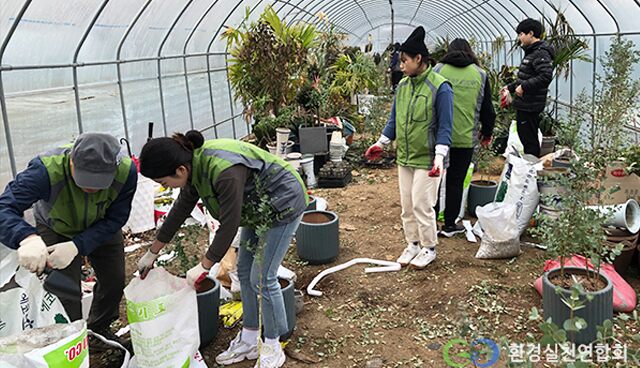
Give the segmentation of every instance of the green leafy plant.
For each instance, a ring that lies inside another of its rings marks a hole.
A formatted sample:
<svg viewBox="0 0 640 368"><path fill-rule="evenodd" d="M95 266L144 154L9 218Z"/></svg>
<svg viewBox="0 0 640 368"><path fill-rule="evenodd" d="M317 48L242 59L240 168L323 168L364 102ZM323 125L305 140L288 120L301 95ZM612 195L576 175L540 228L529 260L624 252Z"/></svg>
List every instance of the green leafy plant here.
<svg viewBox="0 0 640 368"><path fill-rule="evenodd" d="M569 76L571 71L572 60L578 60L588 62L592 62L587 53L589 46L585 40L576 36L574 31L562 10L556 7L551 4L556 14L556 19L549 29L545 33L544 37L556 52L553 63L556 75L561 76L566 80Z"/></svg>
<svg viewBox="0 0 640 368"><path fill-rule="evenodd" d="M493 161L495 157L495 153L490 147L486 147L479 145L476 149L474 153L474 157L473 161L475 166L476 171L480 174L480 181L486 181L486 177Z"/></svg>
<svg viewBox="0 0 640 368"><path fill-rule="evenodd" d="M307 54L316 43L317 33L313 25L298 23L291 25L279 18L276 12L269 5L257 21L248 22L249 12L248 8L243 25L237 29L229 28L221 37L226 40L231 57L228 72L229 80L237 98L243 103L247 112L247 117L251 117L255 113L265 115L271 113L277 117L281 108L289 104L294 99L298 89L302 82Z"/></svg>
<svg viewBox="0 0 640 368"><path fill-rule="evenodd" d="M361 52L358 52L352 57L346 54L341 55L333 66L335 73L335 78L332 83L330 88L344 96L351 96L357 93L363 93L376 90L379 86L379 80L376 66L371 57Z"/></svg>

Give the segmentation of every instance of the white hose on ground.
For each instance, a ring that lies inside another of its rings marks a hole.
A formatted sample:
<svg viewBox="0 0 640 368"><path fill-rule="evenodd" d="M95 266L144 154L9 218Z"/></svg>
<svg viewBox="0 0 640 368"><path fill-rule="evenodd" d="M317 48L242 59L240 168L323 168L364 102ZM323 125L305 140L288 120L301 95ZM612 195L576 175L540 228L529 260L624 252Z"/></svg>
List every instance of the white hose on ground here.
<svg viewBox="0 0 640 368"><path fill-rule="evenodd" d="M401 265L396 262L366 258L357 258L350 261L330 268L323 271L315 277L307 287L307 294L311 296L321 296L322 292L313 289L317 285L322 278L332 273L343 270L356 264L375 264L383 267L369 267L365 268L365 273L387 272L398 271L401 269Z"/></svg>

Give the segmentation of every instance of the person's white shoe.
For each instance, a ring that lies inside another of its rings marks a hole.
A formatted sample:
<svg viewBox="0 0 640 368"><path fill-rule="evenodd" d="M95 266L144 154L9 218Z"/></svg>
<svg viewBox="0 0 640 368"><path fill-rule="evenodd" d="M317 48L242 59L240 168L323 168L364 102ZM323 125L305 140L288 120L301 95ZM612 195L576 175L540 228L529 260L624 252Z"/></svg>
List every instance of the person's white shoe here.
<svg viewBox="0 0 640 368"><path fill-rule="evenodd" d="M258 358L258 349L257 345L251 345L241 339L241 332L239 332L234 340L231 341L229 348L225 351L219 354L215 359L218 364L224 365L228 365L240 362L246 359L250 360L254 360Z"/></svg>
<svg viewBox="0 0 640 368"><path fill-rule="evenodd" d="M262 343L258 360L253 368L279 368L283 366L286 359L285 354L281 347L279 343L273 344Z"/></svg>
<svg viewBox="0 0 640 368"><path fill-rule="evenodd" d="M432 248L422 248L417 256L416 256L411 260L410 265L412 268L419 269L423 269L429 264L434 261L436 257L436 253L435 248L431 249Z"/></svg>
<svg viewBox="0 0 640 368"><path fill-rule="evenodd" d="M407 246L403 251L401 255L397 260L398 263L402 266L406 266L411 262L413 258L417 256L421 249L419 245L412 243L411 243L407 245Z"/></svg>

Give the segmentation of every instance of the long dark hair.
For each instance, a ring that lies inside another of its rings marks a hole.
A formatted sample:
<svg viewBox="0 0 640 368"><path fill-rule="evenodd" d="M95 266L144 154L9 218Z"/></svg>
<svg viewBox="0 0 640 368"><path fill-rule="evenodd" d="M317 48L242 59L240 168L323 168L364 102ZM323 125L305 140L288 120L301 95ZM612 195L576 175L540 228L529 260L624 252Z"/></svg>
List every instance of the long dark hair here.
<svg viewBox="0 0 640 368"><path fill-rule="evenodd" d="M184 134L178 133L174 133L172 137L164 137L152 139L143 146L140 156L140 170L141 174L152 179L163 178L161 177L172 176L176 174L176 169L182 166L191 167L194 150L200 148L204 143L204 137L198 130L191 130Z"/></svg>
<svg viewBox="0 0 640 368"><path fill-rule="evenodd" d="M479 61L467 40L460 38L456 38L450 42L448 46L447 53L443 58L443 61L450 57L454 55L463 55L467 59L472 60L474 64L479 65Z"/></svg>

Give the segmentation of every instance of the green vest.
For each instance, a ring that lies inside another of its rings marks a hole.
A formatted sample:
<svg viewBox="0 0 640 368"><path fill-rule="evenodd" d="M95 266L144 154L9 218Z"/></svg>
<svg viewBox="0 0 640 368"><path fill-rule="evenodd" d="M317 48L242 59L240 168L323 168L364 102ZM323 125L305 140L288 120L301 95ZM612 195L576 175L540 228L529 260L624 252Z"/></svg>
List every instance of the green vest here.
<svg viewBox="0 0 640 368"><path fill-rule="evenodd" d="M429 67L426 71L415 77L406 77L399 83L396 94L395 109L397 152L397 161L398 165L427 169L431 168L435 152L435 142L437 127L435 108L435 96L441 84L448 81Z"/></svg>
<svg viewBox="0 0 640 368"><path fill-rule="evenodd" d="M252 144L232 139L216 139L206 141L202 147L195 150L192 163L191 183L194 187L207 208L214 218L219 218L220 207L213 186L222 172L229 167L240 164L250 169L255 173L265 187L267 193L271 199L271 204L280 217L273 224L283 224L302 213L308 202L308 196L302 179L295 169L288 163L280 158L267 152ZM251 196L255 191L255 184L253 177L244 188L245 205L251 206L256 199ZM243 210L242 225L247 225L248 221Z"/></svg>
<svg viewBox="0 0 640 368"><path fill-rule="evenodd" d="M480 111L484 97L484 91L487 78L486 72L476 65L472 64L462 68L447 64L438 64L433 69L446 78L451 82L454 93L454 110L453 119L452 142L451 147L460 148L473 148L478 142L479 119Z"/></svg>
<svg viewBox="0 0 640 368"><path fill-rule="evenodd" d="M71 175L70 162L70 156L72 145L66 145L39 156L47 171L51 188L48 201L38 201L35 206L35 214L36 220L51 228L56 233L66 237L72 238L90 227L98 221L104 218L107 210L116 199L128 179L132 162L130 158L125 156L119 157L119 163L114 181L110 188L93 193L87 193L81 190L75 183Z"/></svg>

